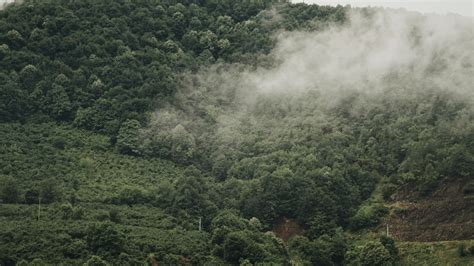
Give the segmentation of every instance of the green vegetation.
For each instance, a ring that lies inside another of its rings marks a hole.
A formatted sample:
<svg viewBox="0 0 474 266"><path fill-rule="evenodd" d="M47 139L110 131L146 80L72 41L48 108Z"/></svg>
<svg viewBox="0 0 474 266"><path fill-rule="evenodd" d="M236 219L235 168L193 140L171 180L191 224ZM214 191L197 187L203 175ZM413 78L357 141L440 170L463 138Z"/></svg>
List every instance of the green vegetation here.
<svg viewBox="0 0 474 266"><path fill-rule="evenodd" d="M427 265L472 265L473 258L472 255L459 256L459 247L462 246L468 247L474 245L474 241L457 241L435 242L427 242L423 243L417 242L404 242L398 243L403 264L408 265L417 265L420 261Z"/></svg>
<svg viewBox="0 0 474 266"><path fill-rule="evenodd" d="M377 95L356 90L332 94L323 90L266 94L241 80L252 73L272 69L284 60L278 54L282 31L312 33L346 26L351 8L296 4L276 0L234 1L166 1L162 0L118 1L25 0L20 4L13 4L0 11L0 225L0 265L204 265L296 264L301 265L381 265L412 264L425 259L426 246L417 246L413 255L407 255L410 244L400 245L390 238L355 241L350 235L377 226L388 211L384 204L402 185L417 187L423 196L431 193L440 180L471 177L474 172L474 109L470 98L443 90L441 85L415 83L413 77L394 72L384 77L388 84ZM285 242L271 231L280 218L289 218L301 227L303 233ZM474 250L472 245L458 247L459 260L468 261ZM435 75L438 59L434 57L423 74ZM368 21L377 16L374 9L359 10ZM414 87L409 95L399 95L398 87ZM472 181L462 190L466 197L472 196ZM411 41L416 44L416 27Z"/></svg>

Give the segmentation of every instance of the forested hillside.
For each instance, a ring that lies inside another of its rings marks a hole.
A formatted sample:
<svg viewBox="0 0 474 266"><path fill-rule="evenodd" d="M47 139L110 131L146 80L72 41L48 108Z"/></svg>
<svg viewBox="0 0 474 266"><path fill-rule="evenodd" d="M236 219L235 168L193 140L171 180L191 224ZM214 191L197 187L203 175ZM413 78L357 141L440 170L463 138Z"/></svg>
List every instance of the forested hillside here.
<svg viewBox="0 0 474 266"><path fill-rule="evenodd" d="M160 0L118 1L26 0L0 9L0 228L0 265L251 265L256 264L291 265L382 265L417 264L418 254L406 255L411 246L404 244L400 252L394 239L374 233L384 221L397 221L404 214L394 207L402 199L431 201L445 185L456 184L462 196L454 197L458 206L471 206L474 193L474 61L472 20L457 16L431 16L399 10L359 9L300 4L271 0L216 0L194 1ZM443 232L444 240L466 240L474 230L472 209L460 207L463 232ZM473 241L458 247L459 263L469 262L474 255Z"/></svg>

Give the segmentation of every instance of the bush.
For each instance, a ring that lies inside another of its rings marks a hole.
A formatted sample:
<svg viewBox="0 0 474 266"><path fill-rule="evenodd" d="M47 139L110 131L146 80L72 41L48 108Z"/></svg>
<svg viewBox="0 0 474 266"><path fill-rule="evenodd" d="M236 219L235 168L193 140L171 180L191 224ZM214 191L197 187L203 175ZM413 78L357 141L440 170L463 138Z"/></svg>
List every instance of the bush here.
<svg viewBox="0 0 474 266"><path fill-rule="evenodd" d="M25 193L25 203L30 204L38 204L39 200L40 191L36 188L29 188Z"/></svg>
<svg viewBox="0 0 474 266"><path fill-rule="evenodd" d="M341 229L336 229L332 237L324 235L313 241L311 241L305 237L300 236L292 237L288 243L288 248L293 257L298 257L306 262L310 263L312 265L342 265L346 251L347 245Z"/></svg>
<svg viewBox="0 0 474 266"><path fill-rule="evenodd" d="M108 266L109 264L100 257L94 255L83 265L88 266Z"/></svg>
<svg viewBox="0 0 474 266"><path fill-rule="evenodd" d="M45 266L49 265L42 260L42 259L37 258L35 259L32 261L31 261L29 265L32 266Z"/></svg>
<svg viewBox="0 0 474 266"><path fill-rule="evenodd" d="M79 206L80 207L74 207L73 210L72 219L77 220L83 219L82 218L84 214L84 208L83 208Z"/></svg>
<svg viewBox="0 0 474 266"><path fill-rule="evenodd" d="M61 205L60 208L62 215L62 219L68 219L72 218L74 212L73 207L70 203L65 203Z"/></svg>
<svg viewBox="0 0 474 266"><path fill-rule="evenodd" d="M474 256L474 245L471 246L467 249L468 253L472 256Z"/></svg>
<svg viewBox="0 0 474 266"><path fill-rule="evenodd" d="M120 213L117 209L113 209L109 211L109 215L110 221L111 221L115 223L119 223L121 220Z"/></svg>
<svg viewBox="0 0 474 266"><path fill-rule="evenodd" d="M67 203L62 204L59 206L61 215L63 220L64 219L66 220L69 219L80 220L84 214L84 209L81 207L73 207L71 203L67 202Z"/></svg>
<svg viewBox="0 0 474 266"><path fill-rule="evenodd" d="M62 137L57 137L53 139L52 143L55 148L63 150L65 148L66 144L66 140Z"/></svg>
<svg viewBox="0 0 474 266"><path fill-rule="evenodd" d="M51 203L57 200L61 197L61 193L60 189L57 184L57 183L58 182L53 179L47 179L40 184L40 192L41 202L44 203Z"/></svg>
<svg viewBox="0 0 474 266"><path fill-rule="evenodd" d="M466 184L463 189L463 194L465 195L469 195L474 194L474 182L473 182Z"/></svg>
<svg viewBox="0 0 474 266"><path fill-rule="evenodd" d="M460 257L465 257L467 254L466 250L465 245L466 244L462 243L458 245L457 252Z"/></svg>
<svg viewBox="0 0 474 266"><path fill-rule="evenodd" d="M113 254L118 254L122 251L124 242L123 239L122 234L118 232L112 224L106 222L104 223L98 223L91 226L87 229L86 238L88 246L90 250L97 254L106 254L104 255Z"/></svg>
<svg viewBox="0 0 474 266"><path fill-rule="evenodd" d="M393 265L393 260L391 256L389 251L383 246L381 242L377 241L370 241L361 246L356 246L351 249L346 253L345 259L347 265L369 266L388 265Z"/></svg>
<svg viewBox="0 0 474 266"><path fill-rule="evenodd" d="M393 239L390 237L386 236L382 236L381 238L380 236L380 241L384 247L388 250L394 262L399 260L399 251L395 243L394 239Z"/></svg>
<svg viewBox="0 0 474 266"><path fill-rule="evenodd" d="M64 246L62 251L65 257L70 258L82 258L86 257L87 253L87 243L83 240L74 240Z"/></svg>
<svg viewBox="0 0 474 266"><path fill-rule="evenodd" d="M396 192L397 188L397 186L393 184L385 184L381 186L382 191L382 195L384 200L389 200L394 193Z"/></svg>
<svg viewBox="0 0 474 266"><path fill-rule="evenodd" d="M18 266L28 266L29 265L27 261L26 260L22 260L20 261L15 265Z"/></svg>
<svg viewBox="0 0 474 266"><path fill-rule="evenodd" d="M136 187L127 186L121 190L119 194L116 198L112 199L112 202L116 204L126 204L130 205L137 204L143 204L149 202L149 198L147 194L143 189Z"/></svg>
<svg viewBox="0 0 474 266"><path fill-rule="evenodd" d="M310 221L308 230L306 232L306 236L310 239L316 239L321 236L325 234L329 235L333 235L337 227L335 221L326 216L319 213L318 214L314 216L312 220Z"/></svg>
<svg viewBox="0 0 474 266"><path fill-rule="evenodd" d="M365 228L369 228L375 226L379 224L381 218L387 214L388 214L388 209L382 204L372 204L374 205L362 206L354 216L350 218L349 227L353 230L359 230Z"/></svg>
<svg viewBox="0 0 474 266"><path fill-rule="evenodd" d="M241 259L247 259L253 263L263 261L265 257L265 250L259 245L254 241L248 237L247 232L242 231L240 232L233 232L227 235L223 245L223 251L224 259L229 262L233 264L238 264Z"/></svg>
<svg viewBox="0 0 474 266"><path fill-rule="evenodd" d="M19 201L20 197L20 191L17 183L16 180L11 177L1 177L0 182L0 199L5 203L16 203Z"/></svg>
<svg viewBox="0 0 474 266"><path fill-rule="evenodd" d="M140 122L136 120L126 120L121 126L119 131L117 137L116 147L120 153L132 155L138 153L138 148L140 143L139 136Z"/></svg>

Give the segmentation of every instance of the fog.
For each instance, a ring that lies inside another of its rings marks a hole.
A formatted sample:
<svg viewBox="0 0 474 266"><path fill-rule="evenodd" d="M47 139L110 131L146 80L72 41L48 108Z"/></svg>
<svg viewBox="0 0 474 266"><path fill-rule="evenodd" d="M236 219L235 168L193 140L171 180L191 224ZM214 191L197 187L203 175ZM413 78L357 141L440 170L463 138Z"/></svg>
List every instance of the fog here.
<svg viewBox="0 0 474 266"><path fill-rule="evenodd" d="M12 0L0 0L0 10L4 9L7 5L15 2L21 2L17 0L18 1Z"/></svg>
<svg viewBox="0 0 474 266"><path fill-rule="evenodd" d="M325 117L332 115L334 107L344 105L347 99L351 98L350 104L343 107L354 113L361 113L373 106L384 108L389 102L396 111L400 104L406 102L415 103L424 97L438 95L474 104L474 48L473 19L454 15L427 15L399 10L369 9L350 9L347 22L343 25L332 25L321 31L305 32L280 32L276 34L277 45L267 58L271 58L272 66L253 67L235 64L219 64L203 69L199 73L183 75L183 80L173 107L164 107L154 113L149 128L144 131L146 136L165 131L171 132L176 125L181 125L199 140L210 139L217 142L216 147L229 147L228 142L238 148L240 139L254 126L263 127L267 130L295 127L296 120L307 119L302 116L311 116L311 124L324 123Z"/></svg>
<svg viewBox="0 0 474 266"><path fill-rule="evenodd" d="M409 78L411 82L422 84L429 82L445 90L472 94L473 74L473 52L474 44L472 19L455 16L422 16L418 14L401 11L378 11L369 18L357 10L350 13L350 24L342 26L334 26L322 32L301 32L281 33L273 55L280 63L277 67L244 74L242 79L250 82L250 87L255 87L258 91L266 93L307 90L314 89L326 92L341 89L349 89L367 91L384 89L391 82L398 83L402 80L386 79L395 75L403 79Z"/></svg>
<svg viewBox="0 0 474 266"><path fill-rule="evenodd" d="M339 5L350 5L353 7L365 7L369 6L374 7L399 8L425 13L447 14L450 13L459 14L465 16L473 16L474 14L472 0L292 0L293 3L299 3L303 2L311 4L328 5L334 6Z"/></svg>
<svg viewBox="0 0 474 266"><path fill-rule="evenodd" d="M401 94L415 93L424 89L436 89L472 99L474 79L474 39L472 19L453 15L444 16L434 15L421 16L418 13L392 10L365 11L361 9L353 9L349 14L349 22L343 25L334 25L320 32L280 32L276 37L279 41L270 56L275 62L273 67L261 67L254 69L232 65L221 65L202 70L198 75L191 75L177 96L183 99L211 93L217 97L224 97L233 101L240 100L239 105L254 102L259 96L296 95L315 92L333 99L349 91L377 95L396 90Z"/></svg>

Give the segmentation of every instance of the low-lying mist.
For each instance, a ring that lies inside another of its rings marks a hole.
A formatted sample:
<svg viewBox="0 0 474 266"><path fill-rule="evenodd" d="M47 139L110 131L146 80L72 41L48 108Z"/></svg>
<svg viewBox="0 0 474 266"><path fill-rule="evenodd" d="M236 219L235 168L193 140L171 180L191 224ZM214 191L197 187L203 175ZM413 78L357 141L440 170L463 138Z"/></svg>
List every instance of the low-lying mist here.
<svg viewBox="0 0 474 266"><path fill-rule="evenodd" d="M173 151L179 153L176 158L188 157L190 161L199 156L209 159L207 167L219 175L228 176L232 165L243 158L261 156L280 150L292 151L311 144L313 149L320 144L323 135L336 132L357 138L359 133L347 125L355 120L363 121L369 113L393 115L394 121L410 112L417 114L433 110L439 104L453 106L453 115L437 123L449 124L451 128L470 131L473 118L474 50L473 22L471 18L456 16L423 15L413 12L377 9L352 9L348 11L348 20L342 25L331 25L321 31L280 32L275 36L277 43L270 55L272 66L253 67L236 64L217 64L198 73L183 75L181 90L176 94L174 106L160 108L153 114L148 128L141 132L147 147L156 147L154 152L172 158ZM184 146L176 147L179 138Z"/></svg>

